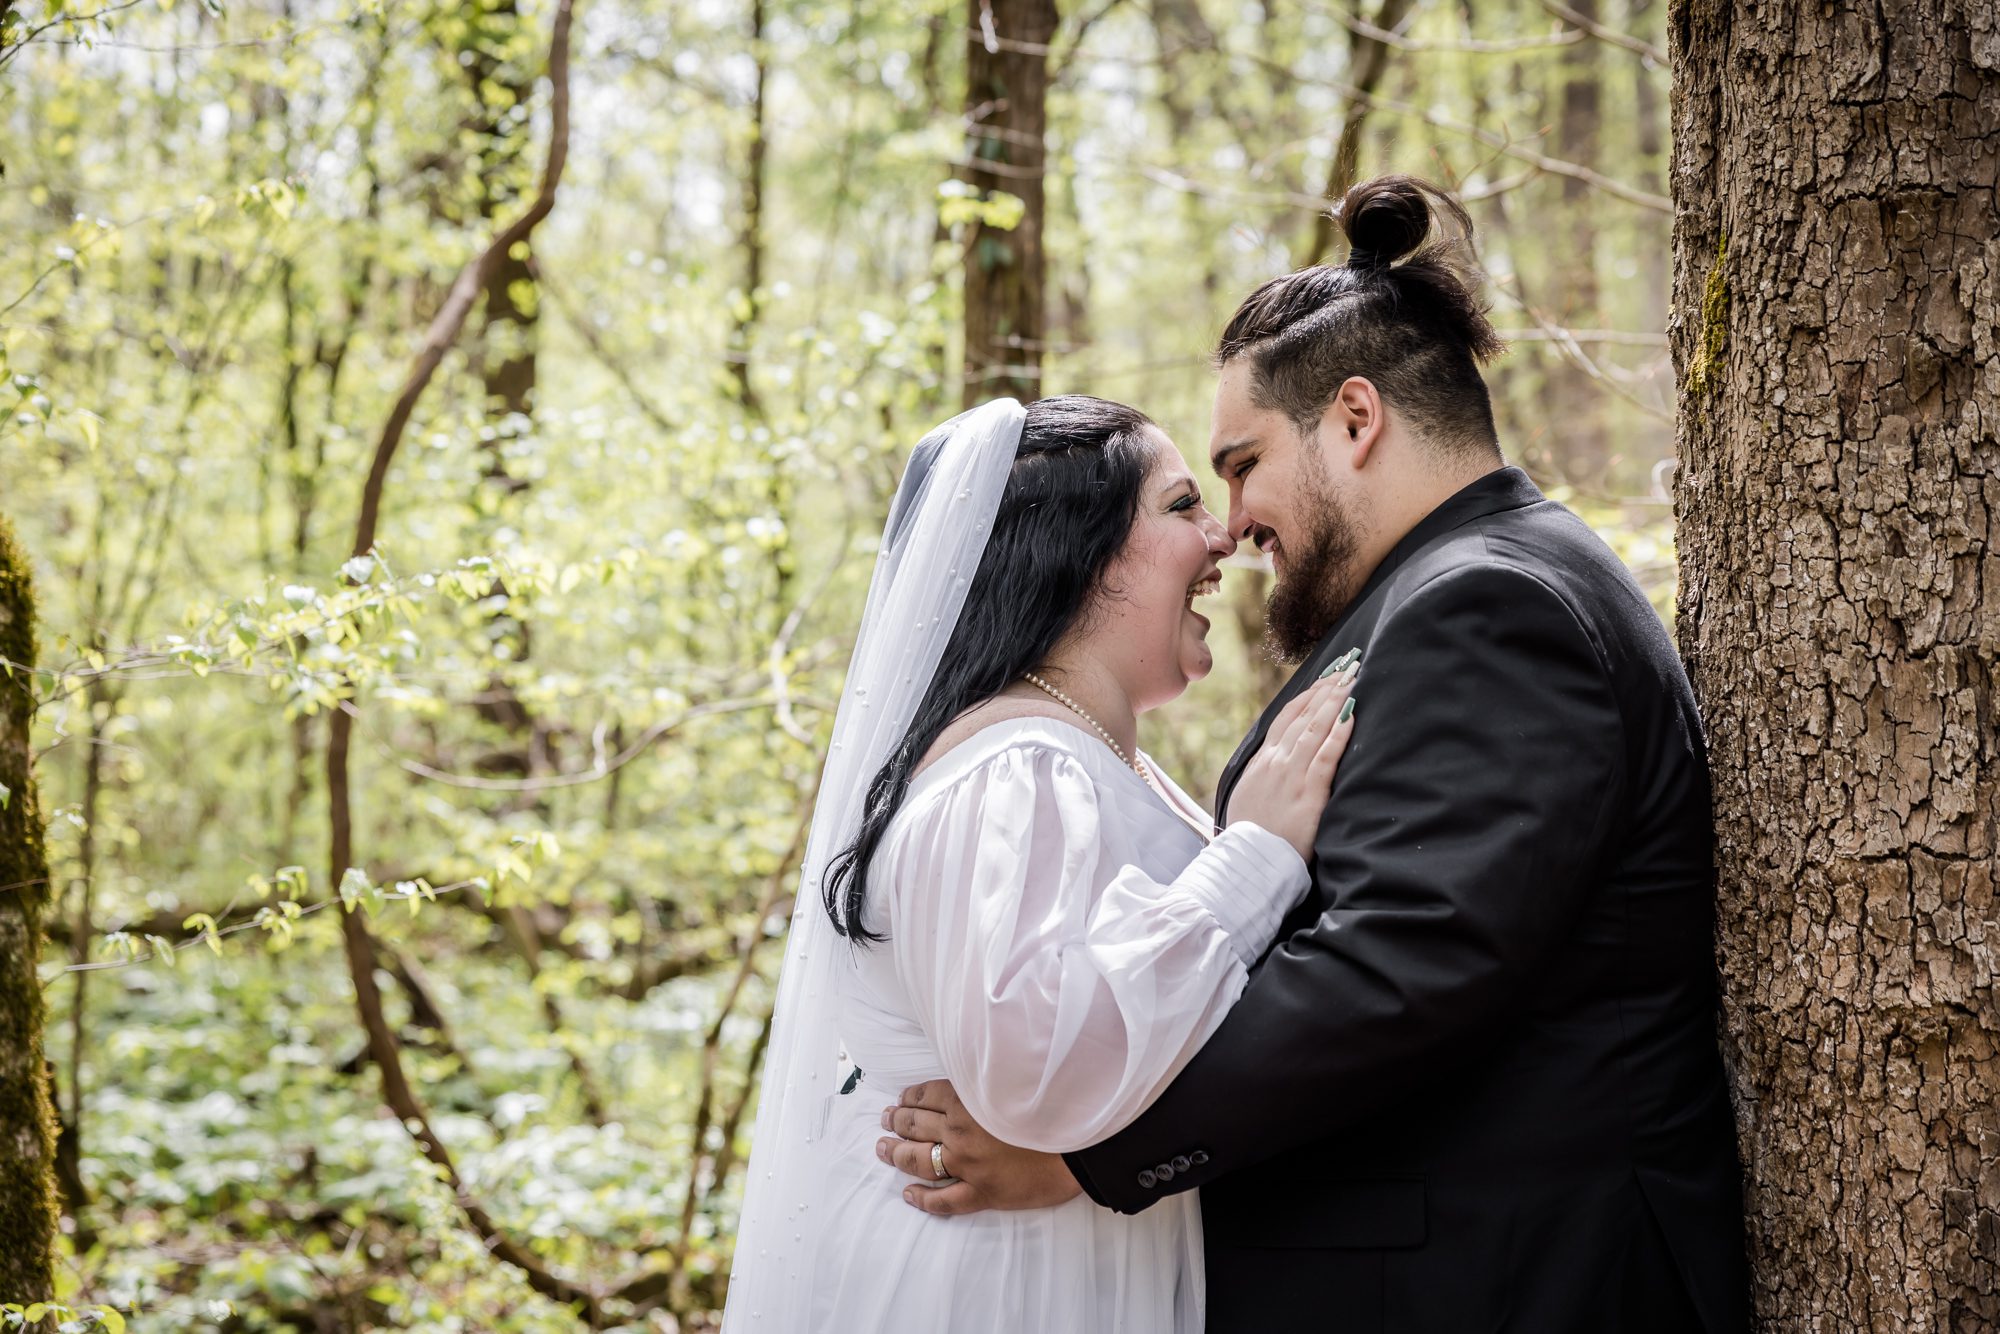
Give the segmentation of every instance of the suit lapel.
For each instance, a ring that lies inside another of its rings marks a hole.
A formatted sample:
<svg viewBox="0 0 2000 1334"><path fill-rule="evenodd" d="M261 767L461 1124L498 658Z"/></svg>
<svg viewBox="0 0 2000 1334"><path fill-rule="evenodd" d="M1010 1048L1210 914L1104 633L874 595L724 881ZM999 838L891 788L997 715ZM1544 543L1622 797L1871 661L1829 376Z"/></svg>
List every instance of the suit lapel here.
<svg viewBox="0 0 2000 1334"><path fill-rule="evenodd" d="M1500 511L1522 508L1545 499L1523 470L1509 466L1484 475L1447 499L1410 530L1368 577L1353 602L1266 707L1226 765L1218 784L1214 809L1218 824L1226 822L1227 803L1244 767L1262 745L1275 718L1292 699L1315 681L1327 664L1354 647L1365 651L1379 612L1380 596L1394 572L1418 553L1466 523Z"/></svg>

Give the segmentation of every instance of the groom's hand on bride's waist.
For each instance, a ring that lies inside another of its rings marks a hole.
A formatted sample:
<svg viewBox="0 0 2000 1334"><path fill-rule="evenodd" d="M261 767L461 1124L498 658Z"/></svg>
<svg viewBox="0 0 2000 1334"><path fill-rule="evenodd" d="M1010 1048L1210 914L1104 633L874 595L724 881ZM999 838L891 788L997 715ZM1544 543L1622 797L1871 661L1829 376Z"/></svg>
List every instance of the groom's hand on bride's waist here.
<svg viewBox="0 0 2000 1334"><path fill-rule="evenodd" d="M902 1093L899 1105L885 1110L881 1125L899 1137L878 1140L877 1156L922 1183L905 1188L904 1200L926 1213L958 1216L991 1209L1012 1210L1058 1206L1082 1192L1061 1156L1014 1147L996 1140L973 1120L947 1081L937 1080L909 1087ZM941 1181L936 1173L939 1157L946 1175Z"/></svg>

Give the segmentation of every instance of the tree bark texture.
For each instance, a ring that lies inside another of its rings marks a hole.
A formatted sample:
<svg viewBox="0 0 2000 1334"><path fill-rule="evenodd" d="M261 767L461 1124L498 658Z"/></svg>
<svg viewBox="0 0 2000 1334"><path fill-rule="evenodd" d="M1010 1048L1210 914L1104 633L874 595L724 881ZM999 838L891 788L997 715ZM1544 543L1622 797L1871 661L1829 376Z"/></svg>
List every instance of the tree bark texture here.
<svg viewBox="0 0 2000 1334"><path fill-rule="evenodd" d="M34 599L30 565L5 518L0 518L0 656L11 666L0 669L0 1301L32 1303L53 1298L54 1243L59 1215L56 1172L57 1123L43 1050L45 1005L37 968L43 943L42 918L51 902L42 820L32 777L32 750L29 731L33 711L32 668L36 660Z"/></svg>
<svg viewBox="0 0 2000 1334"><path fill-rule="evenodd" d="M968 158L964 177L985 199L1004 192L1022 200L1021 218L1010 228L977 221L966 250L964 292L965 344L963 402L966 408L1002 395L1028 402L1041 396L1041 369L1045 344L1044 175L1048 47L1058 22L1054 0L968 0L966 121Z"/></svg>
<svg viewBox="0 0 2000 1334"><path fill-rule="evenodd" d="M1680 379L1680 641L1705 712L1715 778L1724 1046L1737 1088L1758 1322L1768 1330L1978 1331L2000 1328L2000 916L1995 899L1995 829L2000 814L2000 24L1991 0L1889 0L1870 6L1678 0L1673 11L1674 358Z"/></svg>
<svg viewBox="0 0 2000 1334"><path fill-rule="evenodd" d="M1593 485L1602 483L1610 452L1606 438L1605 390L1590 373L1568 356L1553 356L1548 378L1550 449L1555 472L1566 480ZM1568 328L1604 328L1596 260L1597 242L1596 211L1604 202L1588 182L1573 176L1561 179L1560 241L1550 288L1555 321ZM1573 44L1561 52L1558 80L1557 154L1565 160L1596 171L1602 166L1602 43L1594 39ZM1598 0L1574 0L1570 8L1594 24L1600 20Z"/></svg>

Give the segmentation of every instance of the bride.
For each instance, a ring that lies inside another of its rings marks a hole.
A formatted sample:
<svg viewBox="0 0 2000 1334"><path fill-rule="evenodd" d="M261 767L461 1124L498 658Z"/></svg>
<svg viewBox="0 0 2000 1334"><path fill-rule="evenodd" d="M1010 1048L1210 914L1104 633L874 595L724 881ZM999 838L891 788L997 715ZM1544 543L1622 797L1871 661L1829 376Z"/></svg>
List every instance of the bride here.
<svg viewBox="0 0 2000 1334"><path fill-rule="evenodd" d="M896 1169L876 1158L879 1109L909 1083L948 1078L980 1124L1013 1145L1063 1152L1105 1139L1143 1111L1216 1028L1308 883L1304 859L1352 725L1351 666L1293 701L1235 791L1224 831L1136 746L1136 716L1174 698L1212 666L1195 597L1219 585L1219 561L1235 548L1164 433L1134 408L1071 395L1027 406L1002 399L954 419L916 446L893 502L830 746L780 988L724 1325L725 1334L1199 1332L1205 1303L1198 1200L1188 1191L1134 1217L1110 1213L1079 1197L1053 1208L944 1219L908 1207Z"/></svg>

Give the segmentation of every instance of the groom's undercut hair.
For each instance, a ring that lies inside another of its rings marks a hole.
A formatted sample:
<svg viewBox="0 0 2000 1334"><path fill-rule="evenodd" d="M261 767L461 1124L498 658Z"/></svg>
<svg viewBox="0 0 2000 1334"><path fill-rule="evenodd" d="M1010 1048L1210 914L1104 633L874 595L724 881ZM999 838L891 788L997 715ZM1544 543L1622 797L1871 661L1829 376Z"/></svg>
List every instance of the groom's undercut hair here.
<svg viewBox="0 0 2000 1334"><path fill-rule="evenodd" d="M1499 451L1490 398L1478 366L1505 348L1477 297L1478 275L1471 254L1472 222L1461 205L1438 187L1412 177L1393 174L1358 184L1346 193L1336 212L1352 248L1345 264L1316 265L1267 281L1241 304L1220 339L1215 358L1218 368L1246 356L1252 367L1251 397L1256 406L1284 413L1302 437L1310 434L1346 379L1363 376L1409 421L1420 438L1442 451Z"/></svg>

